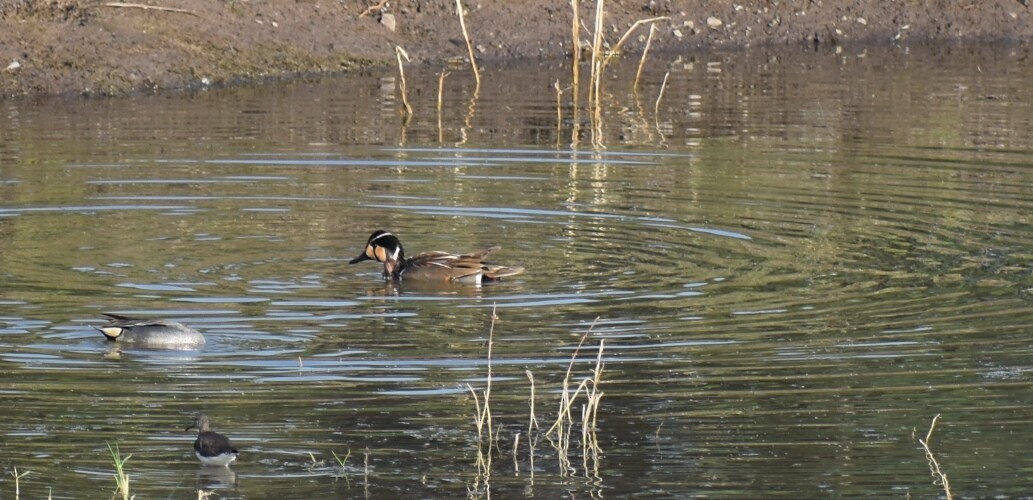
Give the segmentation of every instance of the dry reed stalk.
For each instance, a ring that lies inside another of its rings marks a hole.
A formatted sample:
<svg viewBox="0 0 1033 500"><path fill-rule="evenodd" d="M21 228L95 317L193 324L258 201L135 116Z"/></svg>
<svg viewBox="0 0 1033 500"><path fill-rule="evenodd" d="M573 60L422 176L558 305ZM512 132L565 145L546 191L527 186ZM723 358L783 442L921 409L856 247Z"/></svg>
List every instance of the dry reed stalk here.
<svg viewBox="0 0 1033 500"><path fill-rule="evenodd" d="M444 81L448 73L443 69L439 76L439 81L437 97L437 117L438 139L439 143L443 142L442 110L443 108L443 91Z"/></svg>
<svg viewBox="0 0 1033 500"><path fill-rule="evenodd" d="M493 435L492 424L492 419L490 407L490 401L492 377L491 360L493 345L493 334L495 323L498 318L496 314L496 308L493 306L491 318L491 323L489 331L486 387L483 393L484 403L482 407L477 393L468 382L466 386L473 396L475 404L475 414L474 421L478 434L478 441L483 443L483 431L486 425L488 433L488 438L487 442L490 446L494 441L497 434Z"/></svg>
<svg viewBox="0 0 1033 500"><path fill-rule="evenodd" d="M539 429L539 425L535 415L535 384L533 374L530 370L525 370L525 373L529 380L531 385L531 394L529 402L530 408L530 413L528 425L528 434L530 435L534 429Z"/></svg>
<svg viewBox="0 0 1033 500"><path fill-rule="evenodd" d="M512 450L512 457L514 465L514 471L516 475L519 475L518 452L520 433L519 431L515 433Z"/></svg>
<svg viewBox="0 0 1033 500"><path fill-rule="evenodd" d="M534 482L534 476L535 466L534 462L535 452L535 440L533 440L531 434L528 434L528 439L529 455L528 453L529 459L530 481L530 486L533 486Z"/></svg>
<svg viewBox="0 0 1033 500"><path fill-rule="evenodd" d="M947 500L952 500L952 493L951 493L948 479L946 475L941 469L928 444L930 442L933 431L937 422L941 414L937 414L933 419L926 436L925 440L918 439L924 449L931 473L935 479L934 484L938 484L943 487Z"/></svg>
<svg viewBox="0 0 1033 500"><path fill-rule="evenodd" d="M603 30L605 10L604 0L597 0L595 21L593 37L589 97L588 101L592 120L592 139L593 147L602 148L602 110L600 94L602 65Z"/></svg>
<svg viewBox="0 0 1033 500"><path fill-rule="evenodd" d="M670 18L666 16L660 16L662 17L657 17L639 20L632 24L613 47L609 51L603 61L602 66L605 67L616 55L620 53L620 48L623 44L638 27L644 24L652 24L662 20L669 20Z"/></svg>
<svg viewBox="0 0 1033 500"><path fill-rule="evenodd" d="M26 471L19 474L16 465L10 475L14 478L15 484L15 495L16 500L20 497L20 479L30 474L32 471Z"/></svg>
<svg viewBox="0 0 1033 500"><path fill-rule="evenodd" d="M412 108L407 97L407 88L402 59L404 58L408 63L410 59L406 51L401 46L396 46L396 54L400 77L400 88L403 104L405 109L406 115L411 117L413 114Z"/></svg>
<svg viewBox="0 0 1033 500"><path fill-rule="evenodd" d="M637 69L635 79L633 83L633 92L637 94L637 89L646 60L656 29L656 24L654 23L650 25L649 34Z"/></svg>
<svg viewBox="0 0 1033 500"><path fill-rule="evenodd" d="M572 372L581 348L587 338L593 330L599 318L596 318L591 324L587 332L583 334L572 356L562 384L560 407L557 416L557 420L553 425L546 433L546 435L552 434L554 430L563 425L564 421L571 422L573 421L570 411L570 407L577 396L583 389L587 391L586 385L591 380L585 380L580 383L572 395L569 389Z"/></svg>
<svg viewBox="0 0 1033 500"><path fill-rule="evenodd" d="M356 17L361 18L376 12L381 11L387 4L389 0L381 0L376 4L370 6Z"/></svg>
<svg viewBox="0 0 1033 500"><path fill-rule="evenodd" d="M654 106L654 113L658 122L658 116L660 104L670 74L669 70L665 75Z"/></svg>
<svg viewBox="0 0 1033 500"><path fill-rule="evenodd" d="M562 90L559 83L558 78L554 83L554 88L556 92L556 105L557 125L556 129L557 141L559 140L560 134L562 127Z"/></svg>
<svg viewBox="0 0 1033 500"><path fill-rule="evenodd" d="M582 49L580 37L580 25L579 0L571 0L572 14L572 83L575 90L575 100L577 99L576 91L579 83L579 74L581 51ZM575 106L578 104L575 102Z"/></svg>
<svg viewBox="0 0 1033 500"><path fill-rule="evenodd" d="M108 2L97 6L117 8L132 8L144 10L152 10L168 12L181 13L192 15L196 17L202 17L198 14L189 10L177 8L156 6L135 3L115 2Z"/></svg>
<svg viewBox="0 0 1033 500"><path fill-rule="evenodd" d="M470 60L471 68L475 78L476 86L479 89L481 81L480 80L480 74L475 59L475 55L472 43L468 34L465 22L464 11L461 0L456 0L456 5L463 36L465 40Z"/></svg>

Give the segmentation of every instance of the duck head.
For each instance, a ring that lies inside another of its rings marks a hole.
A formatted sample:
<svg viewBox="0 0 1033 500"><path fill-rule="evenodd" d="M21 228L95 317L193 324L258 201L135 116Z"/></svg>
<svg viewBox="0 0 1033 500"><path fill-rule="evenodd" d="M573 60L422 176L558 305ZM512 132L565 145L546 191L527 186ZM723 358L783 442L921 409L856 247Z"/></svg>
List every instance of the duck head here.
<svg viewBox="0 0 1033 500"><path fill-rule="evenodd" d="M367 242L363 253L349 261L349 265L368 260L374 260L384 264L384 272L385 276L394 276L398 271L401 263L404 259L404 250L400 241L395 235L383 230L376 230L369 238Z"/></svg>

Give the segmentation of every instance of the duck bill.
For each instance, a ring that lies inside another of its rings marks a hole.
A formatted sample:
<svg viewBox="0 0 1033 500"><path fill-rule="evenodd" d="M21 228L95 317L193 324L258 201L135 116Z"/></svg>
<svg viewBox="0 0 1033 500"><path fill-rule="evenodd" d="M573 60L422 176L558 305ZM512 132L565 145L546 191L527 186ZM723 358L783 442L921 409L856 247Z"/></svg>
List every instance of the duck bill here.
<svg viewBox="0 0 1033 500"><path fill-rule="evenodd" d="M353 264L367 260L372 260L364 253L363 253L349 261L349 264Z"/></svg>

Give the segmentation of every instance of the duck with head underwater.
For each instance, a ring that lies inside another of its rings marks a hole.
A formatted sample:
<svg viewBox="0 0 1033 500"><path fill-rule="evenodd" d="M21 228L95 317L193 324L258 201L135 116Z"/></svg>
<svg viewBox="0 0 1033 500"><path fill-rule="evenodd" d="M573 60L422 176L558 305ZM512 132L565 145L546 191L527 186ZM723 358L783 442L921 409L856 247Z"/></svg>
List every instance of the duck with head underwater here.
<svg viewBox="0 0 1033 500"><path fill-rule="evenodd" d="M401 242L394 234L383 230L377 230L369 237L363 253L348 262L353 264L367 260L374 260L384 265L383 275L385 279L394 281L413 280L432 282L479 284L486 282L496 281L525 272L524 268L495 265L482 260L488 255L500 249L497 245L478 252L459 255L436 251L422 253L406 258Z"/></svg>
<svg viewBox="0 0 1033 500"><path fill-rule="evenodd" d="M103 313L109 320L107 324L94 328L103 333L109 341L123 343L131 343L153 347L174 347L195 348L205 344L205 338L200 332L175 321L160 319L142 319L108 313Z"/></svg>

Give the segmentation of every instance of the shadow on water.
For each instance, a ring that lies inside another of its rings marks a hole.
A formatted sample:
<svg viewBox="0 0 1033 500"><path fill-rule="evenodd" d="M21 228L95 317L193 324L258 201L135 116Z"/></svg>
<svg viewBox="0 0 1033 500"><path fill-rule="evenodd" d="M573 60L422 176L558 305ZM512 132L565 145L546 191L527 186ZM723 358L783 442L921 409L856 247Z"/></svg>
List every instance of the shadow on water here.
<svg viewBox="0 0 1033 500"><path fill-rule="evenodd" d="M612 67L602 125L605 149L587 150L568 95L557 108L552 82L567 71L561 61L485 69L474 114L469 109L473 82L458 73L447 78L439 127L436 71L408 73L413 118L403 123L393 73L157 98L6 103L0 123L0 395L0 468L30 472L18 485L26 497L73 498L114 488L108 443L118 443L138 497L196 496L196 489L215 490L220 498L361 496L686 496L767 497L940 495L919 442L934 415L941 414L932 448L956 495L1011 496L1028 494L1030 395L1032 153L1031 109L1023 91L1031 75L1018 49L950 48L801 54L710 55L699 59L653 54L636 94L630 84L637 62ZM409 254L435 250L465 252L500 245L492 260L529 269L509 281L477 287L384 283L375 264L348 266L372 231L381 227L400 235ZM174 318L205 334L203 349L170 350L108 344L95 329L103 312ZM598 360L603 373L592 433L570 424L568 444L545 432L556 416L569 367L575 384L591 376ZM209 413L242 452L231 468L199 468L181 421L200 410ZM479 440L473 418L490 380L493 441ZM668 73L661 108L650 107ZM532 402L540 428L529 428Z"/></svg>

